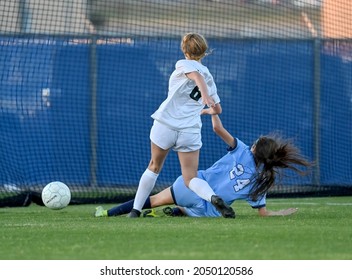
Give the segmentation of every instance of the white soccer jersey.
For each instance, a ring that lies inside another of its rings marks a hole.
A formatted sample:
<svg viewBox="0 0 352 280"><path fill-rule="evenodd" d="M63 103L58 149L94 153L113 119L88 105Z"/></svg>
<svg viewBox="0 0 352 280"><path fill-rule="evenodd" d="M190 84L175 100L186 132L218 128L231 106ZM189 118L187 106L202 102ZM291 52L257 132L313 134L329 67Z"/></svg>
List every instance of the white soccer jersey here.
<svg viewBox="0 0 352 280"><path fill-rule="evenodd" d="M214 99L215 104L220 102L220 99L217 93L217 89L213 78L207 67L196 61L183 59L178 61L175 66L175 70L170 77L169 82L169 86L168 97L152 115L152 118L176 130L181 130L189 132L199 132L201 128L202 124L200 116L201 111L204 107L202 101L201 94L196 86L195 82L187 77L185 74L197 71L203 76L208 87L208 93Z"/></svg>

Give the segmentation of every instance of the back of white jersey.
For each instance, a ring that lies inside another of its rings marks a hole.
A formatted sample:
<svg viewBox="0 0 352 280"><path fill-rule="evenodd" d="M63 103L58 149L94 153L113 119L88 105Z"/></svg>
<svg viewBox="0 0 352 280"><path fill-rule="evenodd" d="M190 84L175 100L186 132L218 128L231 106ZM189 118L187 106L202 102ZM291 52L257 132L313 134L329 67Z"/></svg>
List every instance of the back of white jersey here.
<svg viewBox="0 0 352 280"><path fill-rule="evenodd" d="M213 78L207 67L196 61L183 59L177 62L174 71L170 77L169 82L168 98L162 103L158 109L151 117L156 120L176 130L181 130L189 132L199 132L202 125L200 115L201 111L204 107L202 101L201 94L196 86L195 82L187 77L186 74L197 71L203 76L208 88L209 95L214 99L215 103L219 103L220 99L217 93L217 89Z"/></svg>

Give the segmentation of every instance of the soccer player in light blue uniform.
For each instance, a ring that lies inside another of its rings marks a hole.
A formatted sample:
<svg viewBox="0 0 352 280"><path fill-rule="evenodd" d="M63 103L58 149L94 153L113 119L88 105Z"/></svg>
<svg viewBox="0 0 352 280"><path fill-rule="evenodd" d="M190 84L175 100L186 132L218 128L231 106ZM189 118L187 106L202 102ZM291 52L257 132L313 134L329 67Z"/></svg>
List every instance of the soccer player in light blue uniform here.
<svg viewBox="0 0 352 280"><path fill-rule="evenodd" d="M233 149L229 147L229 152L216 162L210 168L198 172L198 177L207 181L217 195L221 196L229 206L236 200L245 200L254 208L261 208L266 206L266 196L265 194L255 201L250 196L251 191L255 183L256 166L253 154L248 146L236 138L236 147ZM181 175L173 184L170 188L175 204L183 207L183 211L187 216L196 217L219 217L220 214L211 203L202 199L186 187Z"/></svg>
<svg viewBox="0 0 352 280"><path fill-rule="evenodd" d="M304 157L300 155L299 150L291 142L276 135L262 136L258 138L254 144L250 147L245 144L240 140L234 137L224 128L218 115L212 115L212 121L213 129L218 136L228 145L228 152L220 159L209 168L198 172L198 177L209 183L215 193L223 198L226 203L230 205L237 200L246 200L252 208L257 209L260 216L283 216L292 214L296 212L297 208L292 208L275 211L269 211L266 207L266 196L267 192L275 183L276 176L283 169L290 169L303 176L308 173L301 170L296 166L308 167L312 166ZM164 213L171 216L210 217L220 217L221 215L211 203L203 199L187 188L183 180L181 175L171 186L152 196L148 197L142 209L148 209L164 205L178 205L174 208L166 207ZM116 216L129 213L133 207L134 200L131 200L108 210L105 210L100 206L96 208L95 217L109 216ZM208 114L208 109L204 109L202 114ZM149 212L148 216L153 216L153 212Z"/></svg>

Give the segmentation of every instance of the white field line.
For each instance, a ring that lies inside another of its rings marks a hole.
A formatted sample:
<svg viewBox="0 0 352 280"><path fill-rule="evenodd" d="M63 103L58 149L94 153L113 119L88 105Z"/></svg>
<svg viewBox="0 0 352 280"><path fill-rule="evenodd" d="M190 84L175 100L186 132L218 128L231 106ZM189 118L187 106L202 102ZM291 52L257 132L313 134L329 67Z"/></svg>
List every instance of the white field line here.
<svg viewBox="0 0 352 280"><path fill-rule="evenodd" d="M297 205L320 205L337 206L352 206L352 202L350 203L333 203L325 202L327 203L310 202L280 202L272 200L270 200L270 204L279 204L286 205L284 204Z"/></svg>
<svg viewBox="0 0 352 280"><path fill-rule="evenodd" d="M49 225L50 224L44 224L28 223L19 224L17 223L12 224L10 223L6 223L8 224L4 224L3 227L45 227Z"/></svg>

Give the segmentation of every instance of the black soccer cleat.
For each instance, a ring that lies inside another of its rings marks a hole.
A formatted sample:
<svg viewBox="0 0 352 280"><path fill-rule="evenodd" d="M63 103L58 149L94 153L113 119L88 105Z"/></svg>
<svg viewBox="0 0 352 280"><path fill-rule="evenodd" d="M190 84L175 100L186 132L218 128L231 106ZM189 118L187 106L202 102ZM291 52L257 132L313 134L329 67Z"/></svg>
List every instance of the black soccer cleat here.
<svg viewBox="0 0 352 280"><path fill-rule="evenodd" d="M163 207L163 213L167 216L178 217L185 216L185 215L181 210L179 207L175 207L173 208L169 207L165 207L164 209Z"/></svg>
<svg viewBox="0 0 352 280"><path fill-rule="evenodd" d="M163 209L163 213L167 216L173 216L173 209L170 207L166 207L164 208Z"/></svg>
<svg viewBox="0 0 352 280"><path fill-rule="evenodd" d="M141 212L135 209L130 210L132 211L126 216L129 218L136 218L140 217L141 213Z"/></svg>
<svg viewBox="0 0 352 280"><path fill-rule="evenodd" d="M213 195L211 198L211 202L215 207L221 214L224 218L235 218L235 213L233 209L224 202L222 198L216 195Z"/></svg>

